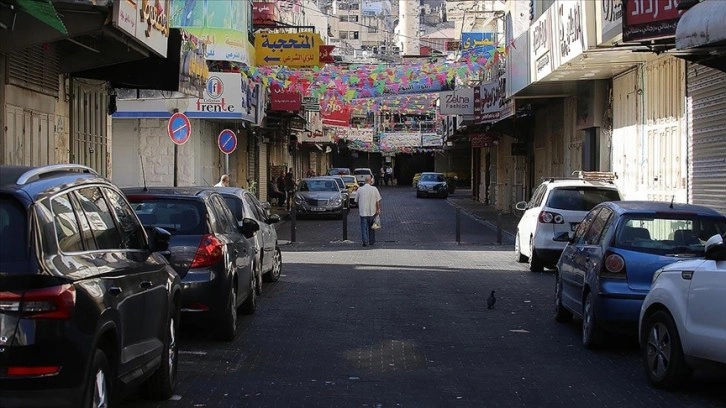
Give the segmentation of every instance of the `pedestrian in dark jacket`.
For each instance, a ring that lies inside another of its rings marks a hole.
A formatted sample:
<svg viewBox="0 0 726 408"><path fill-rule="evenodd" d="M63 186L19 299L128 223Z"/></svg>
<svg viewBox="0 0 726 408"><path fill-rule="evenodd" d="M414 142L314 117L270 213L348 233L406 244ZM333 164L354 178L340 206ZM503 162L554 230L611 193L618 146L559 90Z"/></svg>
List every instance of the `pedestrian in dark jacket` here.
<svg viewBox="0 0 726 408"><path fill-rule="evenodd" d="M293 198L296 187L296 183L294 177L292 168L289 168L288 172L286 173L284 181L285 185L285 190L287 194L287 210L290 211Z"/></svg>

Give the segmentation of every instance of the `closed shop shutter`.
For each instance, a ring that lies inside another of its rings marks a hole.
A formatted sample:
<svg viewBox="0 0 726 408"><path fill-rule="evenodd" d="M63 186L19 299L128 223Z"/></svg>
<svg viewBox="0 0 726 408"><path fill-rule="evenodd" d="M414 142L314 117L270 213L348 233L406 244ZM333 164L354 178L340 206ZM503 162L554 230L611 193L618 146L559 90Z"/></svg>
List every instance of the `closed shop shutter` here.
<svg viewBox="0 0 726 408"><path fill-rule="evenodd" d="M268 164L267 157L268 156L267 149L268 145L264 143L259 143L259 162L258 166L259 170L258 189L258 198L262 201L268 201L267 193L267 182L269 178L268 173L267 162Z"/></svg>
<svg viewBox="0 0 726 408"><path fill-rule="evenodd" d="M7 59L7 70L8 82L13 85L28 89L56 97L59 97L59 65L60 61L54 44L44 44L30 47L10 53Z"/></svg>
<svg viewBox="0 0 726 408"><path fill-rule="evenodd" d="M696 64L689 64L687 75L687 88L689 104L689 131L691 138L689 153L690 169L692 184L689 198L692 203L708 206L726 214L726 202L723 197L726 189L726 146L726 73L707 67Z"/></svg>
<svg viewBox="0 0 726 408"><path fill-rule="evenodd" d="M256 137L248 137L248 162L247 176L248 178L247 183L248 189L251 185L251 181L255 181L258 182L258 178L259 152L259 143ZM259 197L257 192L260 188L256 188L254 194Z"/></svg>
<svg viewBox="0 0 726 408"><path fill-rule="evenodd" d="M105 83L100 81L94 81L83 79L73 79L72 87L73 93L71 103L71 130L72 146L70 162L86 165L94 169L105 177L108 171L107 167L109 154L107 123L107 108L108 102Z"/></svg>

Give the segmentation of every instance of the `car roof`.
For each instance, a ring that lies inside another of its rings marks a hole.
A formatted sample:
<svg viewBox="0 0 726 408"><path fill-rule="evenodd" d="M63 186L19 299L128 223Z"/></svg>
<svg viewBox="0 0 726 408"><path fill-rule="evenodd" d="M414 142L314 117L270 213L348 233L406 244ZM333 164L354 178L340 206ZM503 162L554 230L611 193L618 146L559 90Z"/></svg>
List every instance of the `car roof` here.
<svg viewBox="0 0 726 408"><path fill-rule="evenodd" d="M0 192L11 193L24 192L26 197L34 201L40 196L50 191L56 193L59 185L79 185L91 183L98 183L112 185L107 179L101 176L89 167L75 164L57 164L59 165L36 166L0 166Z"/></svg>
<svg viewBox="0 0 726 408"><path fill-rule="evenodd" d="M439 172L423 172L419 174L423 175L426 174L443 175L443 173Z"/></svg>
<svg viewBox="0 0 726 408"><path fill-rule="evenodd" d="M583 179L555 179L553 180L549 180L543 181L542 185L543 184L548 186L548 189L553 189L563 187L576 187L580 186L591 187L598 187L610 189L617 189L616 185L610 182L599 181Z"/></svg>
<svg viewBox="0 0 726 408"><path fill-rule="evenodd" d="M214 193L216 188L212 187L199 187L195 186L177 187L131 187L123 188L122 192L127 195L150 195L168 197L186 197L188 198L193 197L204 198Z"/></svg>
<svg viewBox="0 0 726 408"><path fill-rule="evenodd" d="M603 203L600 205L606 205L610 207L620 214L637 213L643 214L668 213L676 214L686 212L704 216L725 217L724 215L710 208L704 206L692 204L675 203L654 201L637 201L616 201Z"/></svg>

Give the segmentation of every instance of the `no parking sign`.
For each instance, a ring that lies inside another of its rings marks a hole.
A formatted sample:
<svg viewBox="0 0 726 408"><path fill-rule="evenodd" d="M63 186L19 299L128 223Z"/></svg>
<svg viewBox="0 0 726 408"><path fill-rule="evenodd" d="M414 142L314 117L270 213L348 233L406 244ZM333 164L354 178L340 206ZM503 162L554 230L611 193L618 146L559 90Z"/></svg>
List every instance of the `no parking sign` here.
<svg viewBox="0 0 726 408"><path fill-rule="evenodd" d="M172 114L168 122L168 134L174 144L182 145L189 140L191 133L191 125L189 119L184 113L176 113Z"/></svg>
<svg viewBox="0 0 726 408"><path fill-rule="evenodd" d="M237 145L237 138L235 132L229 129L225 129L221 131L218 137L218 145L221 151L226 154L230 154L236 149Z"/></svg>

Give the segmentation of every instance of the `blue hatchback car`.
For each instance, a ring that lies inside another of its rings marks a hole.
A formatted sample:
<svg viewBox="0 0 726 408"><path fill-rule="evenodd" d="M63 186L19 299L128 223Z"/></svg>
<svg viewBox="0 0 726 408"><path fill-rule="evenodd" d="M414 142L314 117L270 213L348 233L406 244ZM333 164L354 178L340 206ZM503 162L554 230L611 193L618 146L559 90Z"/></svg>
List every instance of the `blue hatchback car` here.
<svg viewBox="0 0 726 408"><path fill-rule="evenodd" d="M558 262L555 295L555 319L559 322L571 321L573 315L582 319L582 343L587 348L593 348L602 342L604 332L615 331L636 334L640 308L649 290L655 270L679 260L703 256L705 242L713 235L726 233L726 217L711 209L702 206L661 202L636 201L603 202L592 209L585 217L571 238L566 232L554 236L557 241L569 241Z"/></svg>

